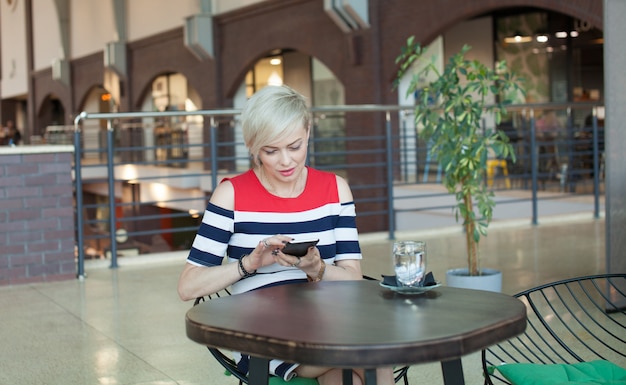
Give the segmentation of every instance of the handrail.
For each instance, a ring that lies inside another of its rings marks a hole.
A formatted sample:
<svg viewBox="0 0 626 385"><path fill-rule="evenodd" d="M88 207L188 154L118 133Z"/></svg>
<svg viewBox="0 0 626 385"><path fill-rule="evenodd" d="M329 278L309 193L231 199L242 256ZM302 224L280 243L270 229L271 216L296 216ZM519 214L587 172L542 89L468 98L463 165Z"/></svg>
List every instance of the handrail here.
<svg viewBox="0 0 626 385"><path fill-rule="evenodd" d="M232 127L238 124L239 109L221 109L217 110L95 113L82 112L74 118L75 173L78 263L78 277L84 277L85 226L102 224L101 220L94 221L84 217L84 171L106 169L105 179L109 196L115 197L115 185L130 180L116 175L116 168L131 165L166 170L172 175L139 175L134 182L161 182L165 179L183 178L203 179L203 175L210 174L210 186L216 186L220 177L240 172L231 165L249 162L247 153ZM413 107L398 105L352 105L348 106L323 106L311 108L316 127L312 135L309 159L317 168L343 172L365 168L378 168L386 175L384 179L367 185L352 185L353 192L384 187L386 197L371 196L360 198L356 205L383 203L387 206L386 212L359 210L360 216L387 215L388 237L393 239L397 230L397 213L424 211L423 207L397 208L393 204L416 196L394 197L394 188L422 184L429 179L429 163L437 160L425 158L426 148L411 122ZM532 224L538 224L538 190L560 173L560 189L565 194L566 183L573 183L560 168L542 169L542 164L552 160L539 150L548 143L537 137L537 116L544 110L553 110L565 115L565 127L560 128L552 144L556 150L565 151L554 156L570 165L566 170L567 176L582 178L593 177L594 217L599 218L599 200L602 169L601 148L602 139L599 127L598 111L603 105L596 103L579 103L571 104L549 103L545 104L524 104L508 106L516 132L523 136L514 144L523 157L524 169L509 178L519 177L523 186L526 179L531 181ZM159 126L151 122L138 122L139 119L153 119L157 122L169 119L184 119L173 126L178 130L188 129L184 134L188 135L193 131L199 135L194 142L146 143L117 143L121 136L138 134L142 140L149 139L151 130ZM342 118L351 112L366 113L384 113L379 136L336 136L337 127L343 126ZM117 210L127 209L123 204L116 204L115 199L109 199L107 224L111 255L111 268L117 268L117 243L115 237L115 228L118 224L130 222L128 218L118 219ZM106 121L106 138L94 148L88 144L83 127L91 121ZM590 132L574 127L574 115L590 112L592 118ZM345 145L346 141L371 143L371 149L347 151ZM574 167L571 160L591 156L589 168ZM97 163L84 159L95 153L106 153L106 161ZM316 132L323 124L331 124L335 137ZM349 156L364 158L360 163L347 163L339 160ZM584 140L572 139L575 129L591 137ZM205 123L189 123L186 118L203 116ZM200 170L177 169L176 166L189 167L193 163L202 166ZM582 143L590 149L582 151L574 150L574 146ZM186 154L184 158L169 157L176 151ZM385 164L370 161L378 155L382 156ZM228 141L219 138L226 133L234 136ZM155 232L148 230L129 234L129 236ZM165 153L165 159L156 159L159 152ZM131 160L119 161L127 154ZM139 154L139 160L132 158L134 153ZM146 202L140 199L138 206ZM196 157L187 154L193 151ZM423 179L418 175L423 170Z"/></svg>

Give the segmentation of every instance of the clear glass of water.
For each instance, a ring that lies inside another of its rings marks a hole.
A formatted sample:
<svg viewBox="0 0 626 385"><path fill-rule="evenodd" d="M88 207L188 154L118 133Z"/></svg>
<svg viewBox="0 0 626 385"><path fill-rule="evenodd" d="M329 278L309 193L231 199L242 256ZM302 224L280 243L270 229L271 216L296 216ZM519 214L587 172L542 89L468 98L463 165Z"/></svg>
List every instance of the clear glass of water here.
<svg viewBox="0 0 626 385"><path fill-rule="evenodd" d="M404 286L419 287L424 286L424 280L426 273L426 243L422 241L398 241L393 243L393 256L396 279L399 286Z"/></svg>

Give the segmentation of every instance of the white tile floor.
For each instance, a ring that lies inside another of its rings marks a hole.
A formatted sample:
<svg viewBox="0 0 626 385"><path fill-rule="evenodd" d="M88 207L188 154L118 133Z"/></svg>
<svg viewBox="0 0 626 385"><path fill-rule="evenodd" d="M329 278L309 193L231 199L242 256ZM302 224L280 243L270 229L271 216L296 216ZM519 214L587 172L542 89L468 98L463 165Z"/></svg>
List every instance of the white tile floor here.
<svg viewBox="0 0 626 385"><path fill-rule="evenodd" d="M76 280L0 288L0 384L223 384L237 384L233 377L225 377L205 348L187 339L184 327L184 314L192 304L179 301L175 287L185 258L185 253L166 254L119 259L120 269L108 269L108 262L90 261L86 265L87 278L83 281ZM510 294L546 282L562 278L603 272L605 268L604 251L604 220L569 218L566 222L546 223L539 226L517 223L492 226L489 236L482 241L483 265L502 269L504 274L503 292ZM463 235L457 231L425 231L413 233L399 233L397 237L427 240L429 265L438 280L443 280L445 269L463 265ZM382 235L363 236L364 274L377 277L390 272L389 252L391 243ZM410 371L410 384L442 384L440 367L437 363L413 366ZM482 385L479 354L475 353L463 358L467 385Z"/></svg>

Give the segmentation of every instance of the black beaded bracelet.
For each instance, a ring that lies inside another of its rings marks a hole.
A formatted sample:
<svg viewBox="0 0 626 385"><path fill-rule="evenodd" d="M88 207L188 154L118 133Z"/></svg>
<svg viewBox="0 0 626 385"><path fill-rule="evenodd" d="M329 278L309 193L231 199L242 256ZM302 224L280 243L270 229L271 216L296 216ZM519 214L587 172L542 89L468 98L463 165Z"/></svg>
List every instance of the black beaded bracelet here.
<svg viewBox="0 0 626 385"><path fill-rule="evenodd" d="M242 277L243 279L251 277L256 275L258 273L255 271L252 273L248 272L244 267L243 262L243 258L247 256L247 254L240 257L238 262L239 266L240 269L243 275Z"/></svg>

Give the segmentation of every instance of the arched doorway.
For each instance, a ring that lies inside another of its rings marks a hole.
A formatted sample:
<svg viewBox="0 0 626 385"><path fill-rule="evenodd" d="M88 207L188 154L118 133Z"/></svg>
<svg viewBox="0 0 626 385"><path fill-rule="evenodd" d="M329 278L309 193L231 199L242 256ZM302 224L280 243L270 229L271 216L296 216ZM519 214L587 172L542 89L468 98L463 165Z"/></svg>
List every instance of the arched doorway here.
<svg viewBox="0 0 626 385"><path fill-rule="evenodd" d="M343 86L334 74L319 60L304 53L292 50L284 50L276 49L259 59L246 73L244 82L240 86L234 98L234 108L242 108L248 98L258 90L268 85L278 85L285 84L295 89L306 97L310 102L311 107L345 105L345 91ZM312 138L316 139L345 137L345 122L343 114L316 114L312 129ZM239 171L249 168L250 164L248 158L247 150L243 144L243 138L240 126L238 124L235 131L237 166ZM330 141L319 140L314 146L314 153L333 153L345 151L345 142L336 140ZM316 165L325 164L343 164L345 160L320 156L311 157L311 163Z"/></svg>
<svg viewBox="0 0 626 385"><path fill-rule="evenodd" d="M161 162L163 166L175 167L178 165L183 166L188 163L168 163L177 159L202 159L204 141L203 132L203 116L188 116L157 119L151 118L143 118L141 126L143 130L143 145L147 147L155 147L154 151L145 150L145 160ZM182 73L165 73L155 77L149 86L142 103L141 111L198 111L202 105L202 101L198 93ZM178 144L189 144L188 150L180 150L176 147L166 148Z"/></svg>
<svg viewBox="0 0 626 385"><path fill-rule="evenodd" d="M88 119L83 122L82 129L82 147L84 151L84 159L104 159L104 153L101 153L97 150L106 148L106 132L107 128L106 121L102 120L92 120ZM112 112L116 109L115 102L112 97L111 93L101 86L95 86L89 92L85 98L82 106L79 110L91 113L107 113Z"/></svg>
<svg viewBox="0 0 626 385"><path fill-rule="evenodd" d="M429 45L428 57L421 65L434 57L440 71L451 56L459 51L465 43L473 47L466 57L489 64L504 60L523 80L521 85L527 93L517 95L517 104L532 104L532 116L523 111L514 111L496 128L493 117L485 117L484 126L488 129L497 129L505 132L517 148L517 162L509 167L507 173L511 171L527 184L532 170L532 154L537 151L539 180L543 189L558 191L589 191L594 168L589 160L593 151L591 139L593 129L591 125L592 107L582 105L570 108L571 103L583 102L602 103L604 91L603 34L601 30L585 22L557 12L534 8L522 8L513 10L504 9L461 22L445 31ZM419 130L413 123L413 116L401 116L401 123L411 135L402 136L400 143L408 157L402 161L402 175L409 175L420 181L439 181L442 175L434 159L428 159L427 144L419 142ZM407 74L400 84L397 101L402 105L413 105L414 95L406 95L406 83L413 74ZM597 118L602 126L603 107L599 106ZM600 152L603 148L603 136L600 128ZM532 130L537 139L530 144ZM423 79L425 85L431 79ZM416 145L424 151L415 150Z"/></svg>
<svg viewBox="0 0 626 385"><path fill-rule="evenodd" d="M48 143L55 144L71 144L71 137L67 138L65 132L65 108L59 98L53 94L49 94L42 103L37 117L38 126L34 135L42 135Z"/></svg>

